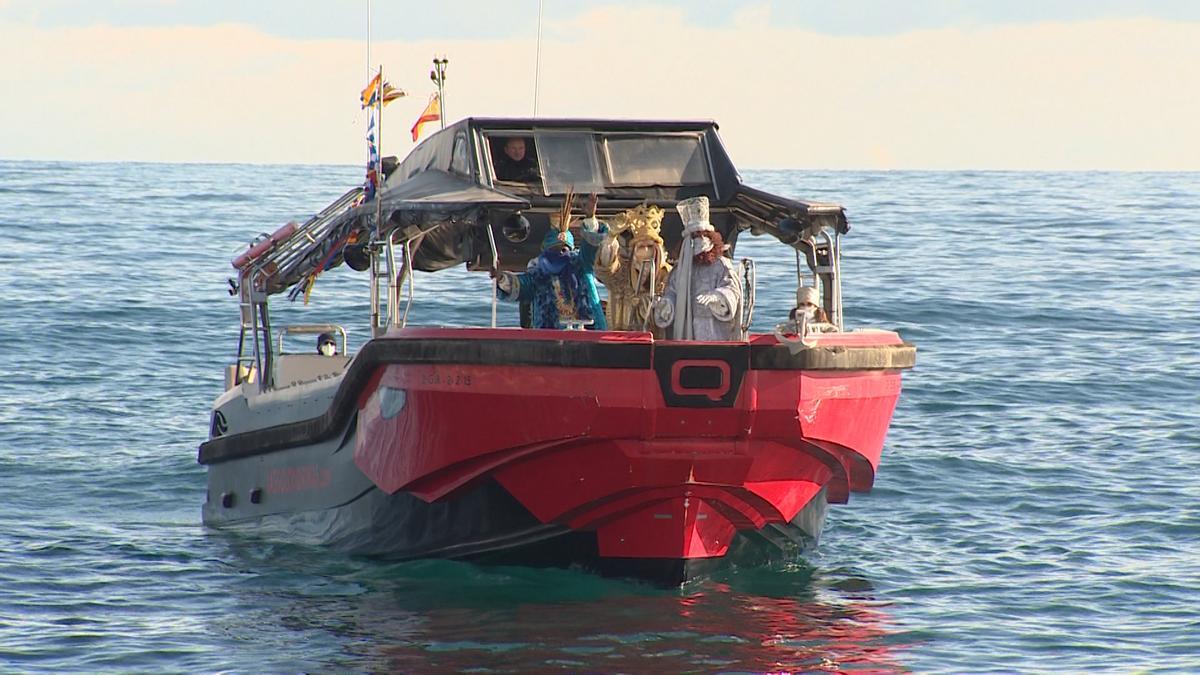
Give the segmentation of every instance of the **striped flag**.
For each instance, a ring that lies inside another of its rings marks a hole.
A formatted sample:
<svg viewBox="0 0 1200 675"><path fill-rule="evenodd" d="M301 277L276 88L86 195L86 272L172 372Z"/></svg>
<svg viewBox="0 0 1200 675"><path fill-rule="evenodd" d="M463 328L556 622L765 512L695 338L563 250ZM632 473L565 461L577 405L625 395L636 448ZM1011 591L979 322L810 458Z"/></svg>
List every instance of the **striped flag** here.
<svg viewBox="0 0 1200 675"><path fill-rule="evenodd" d="M438 94L434 93L426 107L411 129L413 143L417 141L420 135L423 125L427 123L441 120L440 101Z"/></svg>
<svg viewBox="0 0 1200 675"><path fill-rule="evenodd" d="M375 128L375 114L373 109L369 109L369 115L368 132L366 138L368 142L368 155L367 170L364 185L364 201L369 201L375 198L378 186L378 178L376 170L379 160L379 156L376 143Z"/></svg>

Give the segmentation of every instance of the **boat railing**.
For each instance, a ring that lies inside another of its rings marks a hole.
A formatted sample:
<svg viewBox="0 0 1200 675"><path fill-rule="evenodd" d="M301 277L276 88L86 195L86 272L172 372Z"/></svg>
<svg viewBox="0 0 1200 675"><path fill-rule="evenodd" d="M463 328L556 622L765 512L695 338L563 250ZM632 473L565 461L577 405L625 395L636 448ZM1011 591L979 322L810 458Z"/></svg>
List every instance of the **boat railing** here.
<svg viewBox="0 0 1200 675"><path fill-rule="evenodd" d="M499 256L492 227L489 222L486 229L491 257L491 269L493 273L499 270ZM496 329L497 325L498 299L498 288L496 283L491 283L492 294L491 309L491 327Z"/></svg>
<svg viewBox="0 0 1200 675"><path fill-rule="evenodd" d="M756 298L756 268L754 260L750 258L742 258L740 262L742 269L743 285L744 289L742 303L740 310L740 327L743 338L747 337L752 321Z"/></svg>
<svg viewBox="0 0 1200 675"><path fill-rule="evenodd" d="M407 325L407 320L413 303L415 292L415 276L412 272L413 259L411 250L418 245L423 233L408 237L399 229L393 229L388 235L386 242L388 284L386 322L388 326L403 327ZM400 311L400 292L407 280L407 297L403 312ZM403 266L398 268L396 262L396 250L399 245L403 259ZM373 268L372 272L373 278L379 273ZM374 278L371 286L376 287L376 282Z"/></svg>
<svg viewBox="0 0 1200 675"><path fill-rule="evenodd" d="M288 278L296 268L312 257L312 251L325 245L329 234L336 222L338 216L351 207L363 192L362 186L350 190L299 226L294 234L286 240L280 243L270 255L276 271L273 276ZM315 264L320 261L311 261Z"/></svg>

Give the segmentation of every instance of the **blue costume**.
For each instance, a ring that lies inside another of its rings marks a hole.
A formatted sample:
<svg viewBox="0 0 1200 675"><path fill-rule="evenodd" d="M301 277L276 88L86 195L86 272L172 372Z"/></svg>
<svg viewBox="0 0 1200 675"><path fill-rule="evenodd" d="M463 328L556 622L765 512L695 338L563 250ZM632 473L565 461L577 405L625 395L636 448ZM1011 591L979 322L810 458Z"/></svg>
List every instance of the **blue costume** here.
<svg viewBox="0 0 1200 675"><path fill-rule="evenodd" d="M562 329L566 320L592 321L590 329L607 330L607 325L597 290L593 267L598 248L608 227L592 218L587 218L581 232L583 242L578 250L573 250L574 239L569 231L560 232L552 227L543 240L541 254L532 261L524 274L504 273L499 284L499 294L502 299L513 301L527 301L531 303L531 328Z"/></svg>

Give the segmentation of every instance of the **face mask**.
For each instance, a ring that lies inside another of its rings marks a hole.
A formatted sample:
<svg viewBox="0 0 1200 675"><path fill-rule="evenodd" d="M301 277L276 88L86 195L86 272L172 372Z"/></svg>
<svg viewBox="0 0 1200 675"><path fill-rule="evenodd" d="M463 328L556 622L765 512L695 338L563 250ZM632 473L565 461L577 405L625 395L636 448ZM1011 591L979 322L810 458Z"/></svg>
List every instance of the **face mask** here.
<svg viewBox="0 0 1200 675"><path fill-rule="evenodd" d="M811 306L802 306L797 313L798 318L802 317L806 318L810 322L814 320L815 316L816 308Z"/></svg>
<svg viewBox="0 0 1200 675"><path fill-rule="evenodd" d="M323 355L327 356L331 356L336 355L336 344L327 342L320 345L319 352Z"/></svg>

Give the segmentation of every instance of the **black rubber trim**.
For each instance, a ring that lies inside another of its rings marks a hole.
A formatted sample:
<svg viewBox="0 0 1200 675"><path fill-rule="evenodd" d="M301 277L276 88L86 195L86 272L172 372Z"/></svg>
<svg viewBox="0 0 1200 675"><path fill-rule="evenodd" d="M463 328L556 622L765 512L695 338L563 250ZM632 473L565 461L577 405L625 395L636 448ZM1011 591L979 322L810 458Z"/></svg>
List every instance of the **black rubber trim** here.
<svg viewBox="0 0 1200 675"><path fill-rule="evenodd" d="M793 355L785 345L756 345L751 347L750 368L754 370L888 370L913 368L916 363L916 346L907 343L900 345L872 346L847 346L815 347L802 350Z"/></svg>
<svg viewBox="0 0 1200 675"><path fill-rule="evenodd" d="M465 364L640 369L650 369L652 346L648 343L612 343L556 340L524 340L423 338L397 339L382 338L367 342L351 362L329 408L320 417L214 438L200 445L197 461L201 464L209 464L262 454L285 448L322 442L337 434L355 413L357 397L378 367L391 364Z"/></svg>

